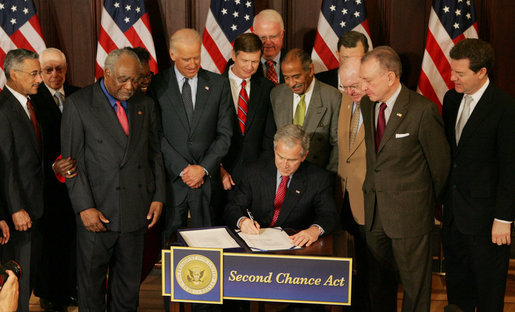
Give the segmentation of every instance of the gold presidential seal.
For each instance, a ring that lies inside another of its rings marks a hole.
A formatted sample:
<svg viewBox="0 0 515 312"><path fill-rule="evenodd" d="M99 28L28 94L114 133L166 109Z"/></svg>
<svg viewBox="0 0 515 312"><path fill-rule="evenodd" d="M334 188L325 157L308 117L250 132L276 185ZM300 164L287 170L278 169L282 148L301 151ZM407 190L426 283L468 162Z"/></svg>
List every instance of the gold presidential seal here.
<svg viewBox="0 0 515 312"><path fill-rule="evenodd" d="M217 270L213 262L206 257L198 254L192 254L182 259L178 264L175 271L176 279L180 287L185 291L191 294L200 295L207 293L213 289L217 282L218 276Z"/></svg>

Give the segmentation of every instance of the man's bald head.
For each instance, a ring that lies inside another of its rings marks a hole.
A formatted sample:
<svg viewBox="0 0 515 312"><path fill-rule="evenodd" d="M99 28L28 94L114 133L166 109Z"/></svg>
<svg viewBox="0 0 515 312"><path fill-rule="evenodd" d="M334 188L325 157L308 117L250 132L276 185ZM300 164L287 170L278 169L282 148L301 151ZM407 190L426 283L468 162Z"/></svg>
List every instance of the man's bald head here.
<svg viewBox="0 0 515 312"><path fill-rule="evenodd" d="M354 102L359 103L364 94L363 90L361 88L361 84L359 74L360 73L361 57L346 57L343 61L339 69L340 82L343 87L344 91L352 98Z"/></svg>
<svg viewBox="0 0 515 312"><path fill-rule="evenodd" d="M201 38L199 33L193 29L185 28L175 32L170 39L170 51L169 51L171 59L175 62L175 66L180 73L185 77L190 79L196 76L200 68L201 56Z"/></svg>
<svg viewBox="0 0 515 312"><path fill-rule="evenodd" d="M184 28L175 32L170 38L170 49L172 52L176 52L177 44L180 43L191 45L199 43L200 45L201 41L201 37L199 33L195 30L190 28Z"/></svg>

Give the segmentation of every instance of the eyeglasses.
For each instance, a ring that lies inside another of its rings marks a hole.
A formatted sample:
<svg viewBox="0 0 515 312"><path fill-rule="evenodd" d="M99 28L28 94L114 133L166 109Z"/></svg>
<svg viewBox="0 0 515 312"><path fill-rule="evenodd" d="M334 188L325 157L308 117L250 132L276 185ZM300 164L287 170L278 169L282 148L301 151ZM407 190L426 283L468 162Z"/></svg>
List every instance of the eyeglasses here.
<svg viewBox="0 0 515 312"><path fill-rule="evenodd" d="M261 36L259 37L262 42L264 42L268 40L273 41L279 38L281 34L282 33L277 34L268 36Z"/></svg>
<svg viewBox="0 0 515 312"><path fill-rule="evenodd" d="M350 86L346 86L340 85L340 87L344 92L348 91L352 91L356 92L360 90L361 88L361 84L357 83L359 84L355 84Z"/></svg>
<svg viewBox="0 0 515 312"><path fill-rule="evenodd" d="M39 75L40 76L42 72L43 71L35 71L37 70L30 72L26 72L21 70L15 69L13 70L24 73L29 75L33 78L35 78Z"/></svg>
<svg viewBox="0 0 515 312"><path fill-rule="evenodd" d="M45 67L43 70L45 73L49 75L53 73L54 69L56 72L56 73L60 74L64 72L64 67L60 66L52 67Z"/></svg>

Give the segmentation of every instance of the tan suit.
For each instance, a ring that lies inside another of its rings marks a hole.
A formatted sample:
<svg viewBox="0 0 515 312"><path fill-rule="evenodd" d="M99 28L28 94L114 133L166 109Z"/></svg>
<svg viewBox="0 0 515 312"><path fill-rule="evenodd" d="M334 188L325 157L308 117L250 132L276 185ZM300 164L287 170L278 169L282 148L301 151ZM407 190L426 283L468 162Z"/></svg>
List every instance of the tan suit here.
<svg viewBox="0 0 515 312"><path fill-rule="evenodd" d="M342 189L343 195L347 189L350 206L355 221L360 225L365 225L364 206L364 198L362 188L366 173L366 155L365 134L364 125L360 126L355 142L349 150L349 144L351 121L353 106L353 100L346 94L343 93L338 122L338 174L341 179Z"/></svg>

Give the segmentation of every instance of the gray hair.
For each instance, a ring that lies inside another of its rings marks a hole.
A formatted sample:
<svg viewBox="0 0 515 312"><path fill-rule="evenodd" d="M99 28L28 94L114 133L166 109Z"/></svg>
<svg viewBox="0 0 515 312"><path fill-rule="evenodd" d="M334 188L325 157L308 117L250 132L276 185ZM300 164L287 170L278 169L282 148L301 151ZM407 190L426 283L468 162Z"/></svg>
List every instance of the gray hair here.
<svg viewBox="0 0 515 312"><path fill-rule="evenodd" d="M284 23L282 17L276 10L270 9L266 9L261 11L254 17L253 24L254 29L256 25L256 24L259 19L263 19L263 20L275 23L279 23L282 32L284 29Z"/></svg>
<svg viewBox="0 0 515 312"><path fill-rule="evenodd" d="M173 53L176 53L176 47L177 43L182 42L191 43L195 43L199 42L199 44L202 40L202 39L200 35L195 29L188 28L184 28L175 32L170 38L170 43L169 41L170 49Z"/></svg>
<svg viewBox="0 0 515 312"><path fill-rule="evenodd" d="M309 150L310 142L309 136L306 133L300 126L291 124L289 124L284 126L277 130L276 134L274 136L274 151L280 139L288 148L293 148L295 145L300 144L302 149L301 156L304 157Z"/></svg>
<svg viewBox="0 0 515 312"><path fill-rule="evenodd" d="M127 55L132 57L136 59L139 64L141 65L141 63L136 53L128 47L124 47L124 48L114 50L109 53L105 60L104 67L104 71L108 69L112 72L114 72L114 68L119 59L122 55Z"/></svg>
<svg viewBox="0 0 515 312"><path fill-rule="evenodd" d="M369 58L375 58L379 63L381 68L386 71L390 71L394 72L396 76L400 78L402 74L402 64L399 56L391 47L387 46L380 46L365 54L361 60L361 64L365 63Z"/></svg>
<svg viewBox="0 0 515 312"><path fill-rule="evenodd" d="M38 59L39 57L37 53L35 52L24 49L13 49L8 52L5 57L4 62L4 70L7 81L10 79L10 71L19 68L23 62L27 59Z"/></svg>
<svg viewBox="0 0 515 312"><path fill-rule="evenodd" d="M310 70L310 65L312 64L312 60L310 56L307 52L303 50L298 48L295 48L288 51L283 60L282 63L288 63L292 62L296 60L300 61L302 67L305 72L309 72Z"/></svg>
<svg viewBox="0 0 515 312"><path fill-rule="evenodd" d="M60 50L56 48L48 48L44 50L39 54L39 60L42 65L43 61L44 60L46 55L51 54L55 54L59 55L62 59L65 64L66 62L66 57L64 53Z"/></svg>

